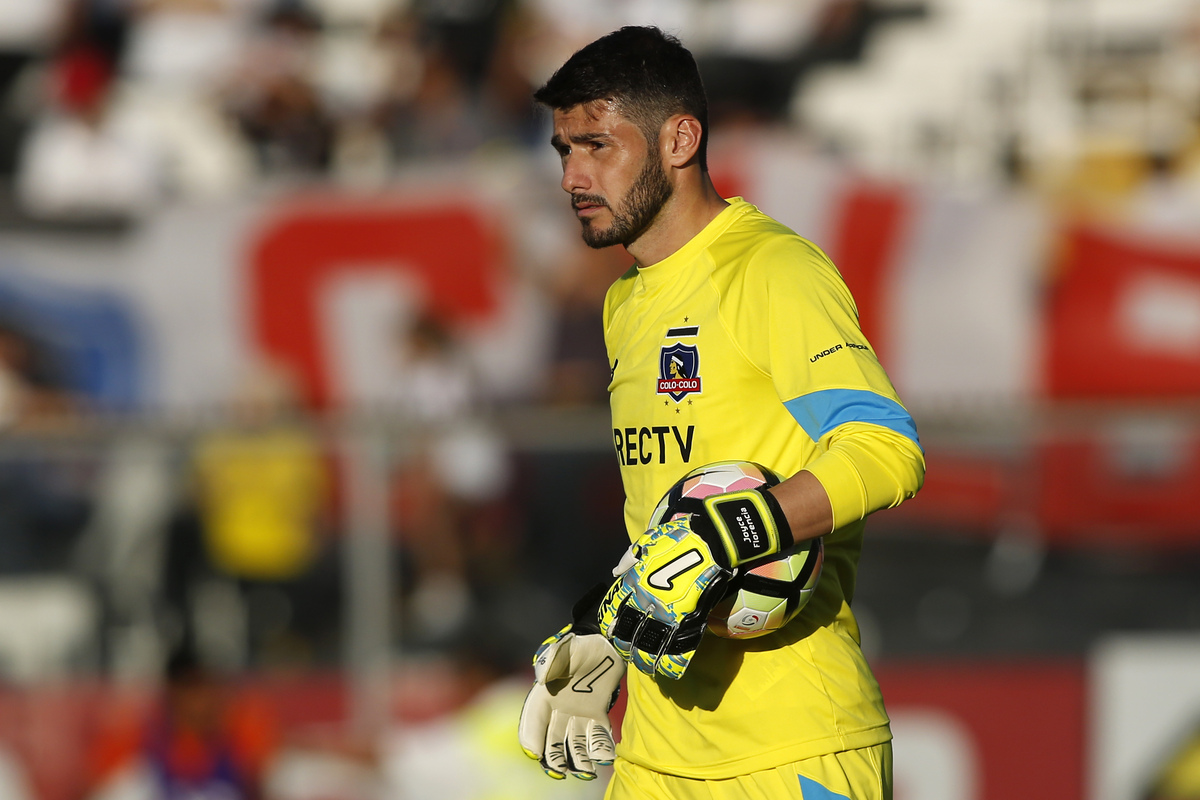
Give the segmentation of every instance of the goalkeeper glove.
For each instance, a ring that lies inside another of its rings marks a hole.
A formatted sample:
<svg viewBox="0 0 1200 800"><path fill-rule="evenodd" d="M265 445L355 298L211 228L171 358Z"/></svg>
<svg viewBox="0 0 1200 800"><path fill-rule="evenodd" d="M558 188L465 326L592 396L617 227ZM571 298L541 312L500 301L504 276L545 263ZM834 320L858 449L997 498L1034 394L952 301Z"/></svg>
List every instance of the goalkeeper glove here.
<svg viewBox="0 0 1200 800"><path fill-rule="evenodd" d="M678 679L684 674L704 633L708 615L723 596L726 585L740 566L775 554L794 544L791 530L777 500L763 487L709 496L703 500L704 512L666 522L646 532L633 544L613 573L617 577L600 605L600 631L631 664L644 673Z"/></svg>
<svg viewBox="0 0 1200 800"><path fill-rule="evenodd" d="M620 656L608 641L598 633L594 621L599 592L594 590L576 606L576 622L565 627L542 643L534 657L535 682L524 703L518 726L518 739L526 755L539 761L546 774L560 780L568 773L584 781L596 778L595 766L611 764L615 757L615 747L608 713L616 700L625 670ZM590 619L579 621L581 607L591 610Z"/></svg>

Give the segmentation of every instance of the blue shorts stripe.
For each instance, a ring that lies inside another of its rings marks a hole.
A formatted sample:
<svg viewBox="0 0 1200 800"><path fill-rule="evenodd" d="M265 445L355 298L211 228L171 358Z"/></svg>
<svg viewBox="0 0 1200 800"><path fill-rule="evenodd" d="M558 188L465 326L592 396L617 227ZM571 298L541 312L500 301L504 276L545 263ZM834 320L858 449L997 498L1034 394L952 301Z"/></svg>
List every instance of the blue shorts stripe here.
<svg viewBox="0 0 1200 800"><path fill-rule="evenodd" d="M798 775L801 788L802 796L804 800L850 800L844 795L838 794L828 789L815 781L808 778L802 775Z"/></svg>
<svg viewBox="0 0 1200 800"><path fill-rule="evenodd" d="M784 403L787 409L814 442L841 425L850 422L862 422L874 424L890 429L908 438L920 447L920 443L914 422L910 414L896 401L868 390L844 389L832 389L815 392L795 398Z"/></svg>

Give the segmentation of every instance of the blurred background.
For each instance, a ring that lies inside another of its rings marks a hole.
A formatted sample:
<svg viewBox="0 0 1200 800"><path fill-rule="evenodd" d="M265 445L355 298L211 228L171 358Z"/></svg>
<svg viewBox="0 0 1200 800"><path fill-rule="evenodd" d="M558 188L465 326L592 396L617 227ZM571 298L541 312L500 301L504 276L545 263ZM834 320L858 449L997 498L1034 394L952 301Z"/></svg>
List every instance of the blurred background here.
<svg viewBox="0 0 1200 800"><path fill-rule="evenodd" d="M870 521L855 606L894 721L897 800L1172 800L1200 796L1200 1L1182 0L442 0L0 0L0 799L5 800L330 800L600 797L603 786L548 781L518 750L514 728L536 645L566 621L572 600L622 552L621 491L605 403L608 371L598 318L605 288L629 263L623 252L586 250L561 189L546 118L529 96L576 48L621 25L652 23L678 34L697 56L711 98L713 179L725 195L742 195L826 249L853 288L865 330L917 421L929 462L919 498Z"/></svg>

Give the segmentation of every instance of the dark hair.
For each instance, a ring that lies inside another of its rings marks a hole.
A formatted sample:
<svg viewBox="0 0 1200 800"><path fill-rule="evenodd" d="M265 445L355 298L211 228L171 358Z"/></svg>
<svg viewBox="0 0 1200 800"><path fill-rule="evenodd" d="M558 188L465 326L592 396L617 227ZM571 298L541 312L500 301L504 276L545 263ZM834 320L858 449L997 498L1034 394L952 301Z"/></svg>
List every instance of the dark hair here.
<svg viewBox="0 0 1200 800"><path fill-rule="evenodd" d="M571 56L534 95L535 100L553 109L561 110L599 100L612 100L619 111L638 126L652 146L657 142L658 132L663 122L676 113L688 113L700 121L702 133L699 152L699 162L702 169L707 169L708 105L704 88L694 57L677 39L655 27L626 26L590 43Z"/></svg>

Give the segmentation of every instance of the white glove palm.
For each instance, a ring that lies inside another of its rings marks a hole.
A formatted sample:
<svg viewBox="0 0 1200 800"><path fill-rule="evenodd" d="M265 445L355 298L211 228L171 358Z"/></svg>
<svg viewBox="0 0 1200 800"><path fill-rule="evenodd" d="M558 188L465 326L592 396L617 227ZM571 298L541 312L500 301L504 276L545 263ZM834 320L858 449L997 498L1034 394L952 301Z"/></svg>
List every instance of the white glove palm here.
<svg viewBox="0 0 1200 800"><path fill-rule="evenodd" d="M619 654L602 635L574 632L569 625L541 644L534 658L535 682L524 703L518 727L518 738L526 755L539 761L547 775L560 780L568 773L579 779L590 780L596 777L596 765L611 764L616 754L608 712L615 701L625 666Z"/></svg>

